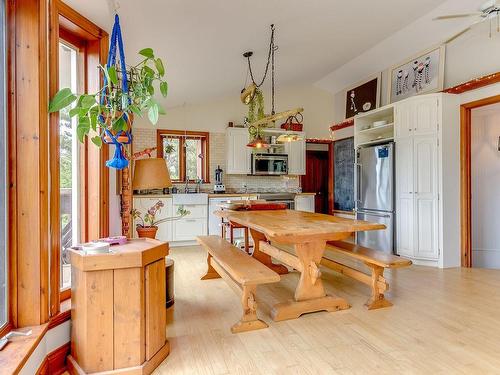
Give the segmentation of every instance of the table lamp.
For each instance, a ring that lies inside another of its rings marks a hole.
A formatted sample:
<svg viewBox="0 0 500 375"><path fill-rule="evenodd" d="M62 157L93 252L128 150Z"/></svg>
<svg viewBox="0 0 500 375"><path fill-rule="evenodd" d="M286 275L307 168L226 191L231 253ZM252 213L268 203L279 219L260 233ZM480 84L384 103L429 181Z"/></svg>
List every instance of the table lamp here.
<svg viewBox="0 0 500 375"><path fill-rule="evenodd" d="M143 159L135 160L134 174L132 184L132 190L161 189L167 188L172 186L172 184L167 166L165 160L162 158L149 158Z"/></svg>

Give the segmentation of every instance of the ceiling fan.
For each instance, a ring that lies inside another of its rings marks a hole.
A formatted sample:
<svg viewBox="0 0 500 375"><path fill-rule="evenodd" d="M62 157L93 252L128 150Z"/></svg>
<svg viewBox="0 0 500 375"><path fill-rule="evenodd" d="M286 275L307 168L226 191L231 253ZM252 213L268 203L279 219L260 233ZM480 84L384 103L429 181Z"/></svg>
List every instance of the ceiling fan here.
<svg viewBox="0 0 500 375"><path fill-rule="evenodd" d="M485 21L490 21L490 29L489 34L491 38L492 32L492 23L496 17L496 24L497 32L500 32L500 20L499 16L500 12L500 0L489 0L483 4L477 12L474 12L462 14L455 14L440 16L433 19L434 20L444 20L451 19L464 18L471 17L476 19L471 25L466 28L445 41L446 45L451 42L470 30L471 30L474 25L481 23Z"/></svg>

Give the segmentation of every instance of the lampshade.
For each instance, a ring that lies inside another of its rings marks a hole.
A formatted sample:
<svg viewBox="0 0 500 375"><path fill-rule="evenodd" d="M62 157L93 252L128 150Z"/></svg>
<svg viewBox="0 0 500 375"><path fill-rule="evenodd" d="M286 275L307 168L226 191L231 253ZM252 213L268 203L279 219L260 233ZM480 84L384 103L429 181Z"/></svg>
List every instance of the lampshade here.
<svg viewBox="0 0 500 375"><path fill-rule="evenodd" d="M161 189L171 187L172 184L167 166L165 160L162 158L149 158L145 159L136 160L132 185L132 190Z"/></svg>
<svg viewBox="0 0 500 375"><path fill-rule="evenodd" d="M256 148L258 149L263 148L268 148L271 146L259 135L252 140L252 141L247 144L247 147Z"/></svg>

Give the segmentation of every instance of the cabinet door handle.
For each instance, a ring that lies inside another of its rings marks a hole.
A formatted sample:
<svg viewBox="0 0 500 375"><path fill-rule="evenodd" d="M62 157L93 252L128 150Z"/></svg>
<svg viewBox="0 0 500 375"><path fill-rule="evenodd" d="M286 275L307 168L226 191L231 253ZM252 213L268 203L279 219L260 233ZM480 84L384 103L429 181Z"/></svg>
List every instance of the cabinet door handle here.
<svg viewBox="0 0 500 375"><path fill-rule="evenodd" d="M185 219L186 222L196 222L196 220L194 219Z"/></svg>

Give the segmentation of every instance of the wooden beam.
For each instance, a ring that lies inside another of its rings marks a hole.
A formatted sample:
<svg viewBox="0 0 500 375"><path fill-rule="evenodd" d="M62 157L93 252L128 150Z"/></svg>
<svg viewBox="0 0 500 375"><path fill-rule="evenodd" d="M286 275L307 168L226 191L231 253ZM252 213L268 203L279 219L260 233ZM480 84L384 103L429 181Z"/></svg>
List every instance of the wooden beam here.
<svg viewBox="0 0 500 375"><path fill-rule="evenodd" d="M260 251L265 253L278 260L289 266L290 266L302 273L303 267L299 260L297 256L283 250L277 248L265 241L259 241L259 247Z"/></svg>
<svg viewBox="0 0 500 375"><path fill-rule="evenodd" d="M367 285L372 286L372 276L366 274L362 272L350 267L322 257L320 264L335 271L359 281ZM389 286L385 279L385 278L379 276L378 286L381 292L383 292L389 289Z"/></svg>

